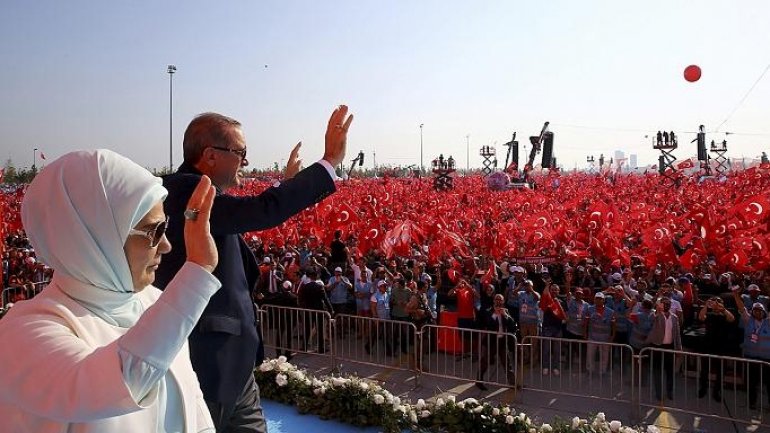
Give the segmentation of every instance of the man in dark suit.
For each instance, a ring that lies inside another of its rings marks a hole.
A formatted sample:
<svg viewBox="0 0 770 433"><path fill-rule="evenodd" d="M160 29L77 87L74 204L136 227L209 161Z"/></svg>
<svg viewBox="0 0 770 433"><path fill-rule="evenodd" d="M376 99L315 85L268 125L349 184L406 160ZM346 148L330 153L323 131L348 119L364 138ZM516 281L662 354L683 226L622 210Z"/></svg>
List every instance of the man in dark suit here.
<svg viewBox="0 0 770 433"><path fill-rule="evenodd" d="M497 370L504 369L509 385L515 385L515 366L512 354L515 349L515 340L510 336L516 333L517 327L513 318L505 307L505 297L501 294L495 294L493 302L494 304L492 308L480 314L479 321L480 329L496 333L490 334L485 333L481 335L480 357L477 387L482 390L488 390L482 382L489 365L498 359L503 364Z"/></svg>
<svg viewBox="0 0 770 433"><path fill-rule="evenodd" d="M310 267L305 275L310 281L301 286L298 293L298 304L300 308L326 312L330 314L334 314L333 306L330 301L324 285L323 281L319 279L319 273L315 267ZM306 312L303 316L304 329L303 340L303 350L309 350L312 343L308 343L312 330L316 330L317 347L318 353L326 353L324 331L328 323L325 314L319 313Z"/></svg>
<svg viewBox="0 0 770 433"><path fill-rule="evenodd" d="M211 232L219 254L219 264L213 273L223 286L211 299L189 339L190 357L218 432L266 432L266 425L259 399L259 392L253 377L253 368L263 360L264 350L250 293L259 275L256 260L241 235L245 232L270 228L278 225L307 207L318 202L335 191L333 167L342 162L345 152L347 131L354 116L347 116L347 106L338 106L331 115L325 137L325 152L322 160L299 172L298 145L292 151L287 168L288 180L266 190L258 196L238 197L224 193L228 188L240 185L239 171L247 165L245 140L239 121L214 113L198 115L188 126L184 136L184 161L177 172L164 178L163 183L170 193L163 207L170 220L166 235L175 247L165 258L156 273L156 286L163 289L185 261L183 229L185 212L194 215L185 205L202 175L207 175L217 189L210 220Z"/></svg>

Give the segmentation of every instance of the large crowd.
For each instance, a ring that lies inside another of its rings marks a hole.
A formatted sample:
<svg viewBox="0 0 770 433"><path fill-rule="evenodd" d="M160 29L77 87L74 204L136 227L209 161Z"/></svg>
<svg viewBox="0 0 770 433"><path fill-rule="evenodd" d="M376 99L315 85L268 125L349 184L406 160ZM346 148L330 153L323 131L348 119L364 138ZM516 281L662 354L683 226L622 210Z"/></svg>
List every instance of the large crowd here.
<svg viewBox="0 0 770 433"><path fill-rule="evenodd" d="M770 306L770 260L767 249L770 206L765 200L770 184L770 173L763 167L756 167L716 181L682 177L677 186L656 175L590 175L582 173L538 176L534 189L497 192L487 190L481 177L458 178L452 192L433 191L430 179L408 178L352 179L338 184L340 192L275 228L243 235L260 264L260 276L253 290L253 299L258 305L273 304L325 310L334 313L414 322L418 327L428 323L443 324L442 312L454 312L460 328L495 330L491 317L510 317L510 330L520 337L537 336L629 344L637 351L651 344L712 354L744 356L770 361L770 327L766 312ZM6 223L3 259L4 287L25 286L50 279L49 268L37 261L21 227L15 224L23 188L4 191ZM650 343L656 316L665 312L676 316L679 338ZM272 180L250 180L229 191L235 195L255 195L270 187ZM601 347L589 354L588 370L607 371L609 354ZM543 374L560 375L559 356L541 362ZM17 293L10 303L34 295L33 285Z"/></svg>

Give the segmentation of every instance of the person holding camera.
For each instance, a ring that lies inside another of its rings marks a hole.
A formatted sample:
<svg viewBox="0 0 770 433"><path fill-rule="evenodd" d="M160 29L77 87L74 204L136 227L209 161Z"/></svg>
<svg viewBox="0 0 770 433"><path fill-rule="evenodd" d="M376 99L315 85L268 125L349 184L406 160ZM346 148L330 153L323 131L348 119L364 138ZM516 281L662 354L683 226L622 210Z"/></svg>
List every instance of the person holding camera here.
<svg viewBox="0 0 770 433"><path fill-rule="evenodd" d="M705 330L706 328L704 349L708 354L715 355L727 355L727 349L729 345L725 344L728 340L730 336L730 324L735 323L735 318L733 314L725 308L723 299L715 295L705 302L698 314L698 320L705 323ZM714 384L716 385L712 390L712 396L715 401L721 402L721 396L722 374L724 367L721 360L707 359L708 366L701 366L700 373L698 398L704 398L707 392L709 375L712 371L716 376Z"/></svg>

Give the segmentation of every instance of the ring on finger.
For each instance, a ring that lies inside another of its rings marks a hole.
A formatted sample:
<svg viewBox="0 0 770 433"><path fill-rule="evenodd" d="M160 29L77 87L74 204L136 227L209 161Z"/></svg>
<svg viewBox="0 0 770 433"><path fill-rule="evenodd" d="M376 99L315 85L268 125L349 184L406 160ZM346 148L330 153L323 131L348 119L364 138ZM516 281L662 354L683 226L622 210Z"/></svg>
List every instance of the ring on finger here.
<svg viewBox="0 0 770 433"><path fill-rule="evenodd" d="M200 212L200 210L196 208L189 208L184 211L184 219L192 221L196 221Z"/></svg>

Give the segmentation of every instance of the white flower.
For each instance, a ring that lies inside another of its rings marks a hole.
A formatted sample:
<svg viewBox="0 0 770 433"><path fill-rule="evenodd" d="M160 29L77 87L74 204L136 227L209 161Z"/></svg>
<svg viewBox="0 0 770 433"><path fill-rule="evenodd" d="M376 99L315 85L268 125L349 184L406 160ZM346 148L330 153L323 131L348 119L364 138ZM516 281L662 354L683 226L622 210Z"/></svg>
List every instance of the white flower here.
<svg viewBox="0 0 770 433"><path fill-rule="evenodd" d="M483 406L476 406L472 411L477 414L482 412L484 408Z"/></svg>
<svg viewBox="0 0 770 433"><path fill-rule="evenodd" d="M416 409L420 410L424 409L426 405L424 399L418 399L418 400L415 406L416 408Z"/></svg>
<svg viewBox="0 0 770 433"><path fill-rule="evenodd" d="M398 397L394 397L392 401L394 405L395 406L399 406L401 403L401 399Z"/></svg>
<svg viewBox="0 0 770 433"><path fill-rule="evenodd" d="M461 409L465 409L465 403L463 402L458 402L460 403L456 403L456 406Z"/></svg>
<svg viewBox="0 0 770 433"><path fill-rule="evenodd" d="M657 427L653 425L649 425L647 428L647 433L660 433L660 431Z"/></svg>
<svg viewBox="0 0 770 433"><path fill-rule="evenodd" d="M552 432L552 427L550 426L551 425L546 423L541 426L541 431L546 432Z"/></svg>
<svg viewBox="0 0 770 433"><path fill-rule="evenodd" d="M606 418L604 412L598 412L595 419L600 421L601 422L605 422L606 420Z"/></svg>
<svg viewBox="0 0 770 433"><path fill-rule="evenodd" d="M385 399L382 395L378 394L375 394L373 398L374 403L378 405L382 405L385 401Z"/></svg>
<svg viewBox="0 0 770 433"><path fill-rule="evenodd" d="M407 412L407 407L404 405L400 405L396 407L395 406L396 411L403 413L401 414L406 414Z"/></svg>
<svg viewBox="0 0 770 433"><path fill-rule="evenodd" d="M451 395L447 397L447 401L450 402L455 403L456 399L454 395Z"/></svg>
<svg viewBox="0 0 770 433"><path fill-rule="evenodd" d="M282 364L287 362L287 358L285 356L281 355L282 356L279 356L277 360L279 364Z"/></svg>
<svg viewBox="0 0 770 433"><path fill-rule="evenodd" d="M420 417L422 418L426 418L430 416L431 415L430 411L426 410L422 410L421 414L420 412Z"/></svg>
<svg viewBox="0 0 770 433"><path fill-rule="evenodd" d="M312 384L311 380L306 378L305 378L303 383L307 386L311 386Z"/></svg>
<svg viewBox="0 0 770 433"><path fill-rule="evenodd" d="M369 385L365 382L360 382L359 385L360 388L365 391L369 389Z"/></svg>
<svg viewBox="0 0 770 433"><path fill-rule="evenodd" d="M499 416L500 414L501 413L499 408L493 408L492 411L492 415L495 416Z"/></svg>
<svg viewBox="0 0 770 433"><path fill-rule="evenodd" d="M347 381L343 378L333 377L332 376L331 381L332 386L336 387L340 387L345 385Z"/></svg>
<svg viewBox="0 0 770 433"><path fill-rule="evenodd" d="M317 388L323 385L323 382L322 382L316 378L313 378L312 381L312 386L316 388Z"/></svg>
<svg viewBox="0 0 770 433"><path fill-rule="evenodd" d="M410 421L414 424L416 424L418 422L418 418L416 413L415 412L411 412L409 413Z"/></svg>
<svg viewBox="0 0 770 433"><path fill-rule="evenodd" d="M445 405L445 402L443 398L438 398L435 403L436 407L441 407Z"/></svg>
<svg viewBox="0 0 770 433"><path fill-rule="evenodd" d="M324 392L324 388L320 387L322 388L315 388L314 391L313 391L316 396L319 396L323 394Z"/></svg>
<svg viewBox="0 0 770 433"><path fill-rule="evenodd" d="M467 405L477 405L479 404L477 400L473 398L466 398L466 399L462 401Z"/></svg>
<svg viewBox="0 0 770 433"><path fill-rule="evenodd" d="M267 362L264 362L260 365L259 370L262 372L268 372L272 370L273 370L273 366L271 363Z"/></svg>
<svg viewBox="0 0 770 433"><path fill-rule="evenodd" d="M609 423L610 430L613 432L618 432L622 424L621 422L617 420L614 420Z"/></svg>
<svg viewBox="0 0 770 433"><path fill-rule="evenodd" d="M515 420L513 416L509 415L507 415L505 419L506 424L513 424Z"/></svg>
<svg viewBox="0 0 770 433"><path fill-rule="evenodd" d="M276 384L280 387L286 386L288 383L287 376L283 374L277 374L275 380Z"/></svg>
<svg viewBox="0 0 770 433"><path fill-rule="evenodd" d="M290 370L291 369L291 365L287 363L279 363L276 365L276 369L282 372L285 372Z"/></svg>
<svg viewBox="0 0 770 433"><path fill-rule="evenodd" d="M579 427L580 423L580 418L576 417L575 416L572 420L571 428L573 429L577 429Z"/></svg>
<svg viewBox="0 0 770 433"><path fill-rule="evenodd" d="M509 415L511 412L512 411L510 407L507 406L502 409L502 413L505 415Z"/></svg>

